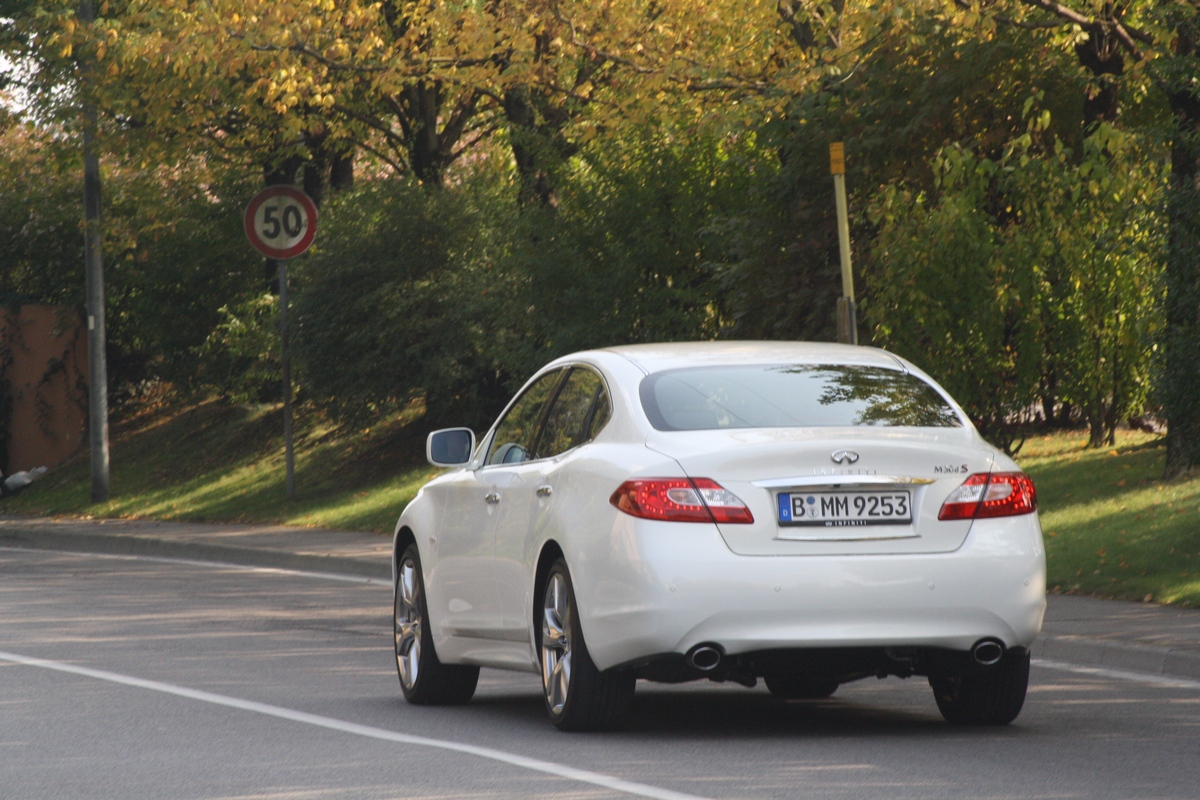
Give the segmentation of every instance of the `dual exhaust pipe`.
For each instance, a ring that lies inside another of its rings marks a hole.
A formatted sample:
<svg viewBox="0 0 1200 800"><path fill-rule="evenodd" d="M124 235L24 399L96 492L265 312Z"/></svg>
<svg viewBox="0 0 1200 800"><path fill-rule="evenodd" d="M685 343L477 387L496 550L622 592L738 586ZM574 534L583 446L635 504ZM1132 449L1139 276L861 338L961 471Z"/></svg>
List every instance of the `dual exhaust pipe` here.
<svg viewBox="0 0 1200 800"><path fill-rule="evenodd" d="M691 648L685 656L687 664L698 671L708 673L718 668L725 655L722 647L714 643L701 643ZM1000 662L1004 657L1006 650L1005 645L999 639L986 638L978 641L970 648L970 655L975 662L982 666L992 666Z"/></svg>

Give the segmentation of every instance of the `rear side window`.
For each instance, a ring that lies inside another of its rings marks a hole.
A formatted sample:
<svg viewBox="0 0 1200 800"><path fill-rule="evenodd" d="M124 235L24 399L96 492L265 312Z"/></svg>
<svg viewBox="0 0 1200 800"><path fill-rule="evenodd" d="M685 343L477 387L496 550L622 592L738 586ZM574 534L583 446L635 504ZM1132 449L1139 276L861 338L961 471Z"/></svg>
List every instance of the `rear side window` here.
<svg viewBox="0 0 1200 800"><path fill-rule="evenodd" d="M602 380L595 372L581 368L574 368L559 393L549 414L537 448L538 457L547 458L555 456L590 440L607 421L610 411L607 394Z"/></svg>
<svg viewBox="0 0 1200 800"><path fill-rule="evenodd" d="M915 376L895 369L856 365L757 365L686 368L652 374L641 381L640 398L651 424L658 430L670 431L739 428L873 426L962 427L957 413L932 386Z"/></svg>

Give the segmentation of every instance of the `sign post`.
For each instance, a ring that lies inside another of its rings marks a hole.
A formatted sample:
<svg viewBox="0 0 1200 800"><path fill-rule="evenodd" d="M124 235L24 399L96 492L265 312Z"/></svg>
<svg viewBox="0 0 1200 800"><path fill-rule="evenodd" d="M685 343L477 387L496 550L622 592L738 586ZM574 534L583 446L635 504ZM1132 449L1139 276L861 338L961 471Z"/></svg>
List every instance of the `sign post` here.
<svg viewBox="0 0 1200 800"><path fill-rule="evenodd" d="M830 144L830 162L834 183L837 214L843 295L837 304L838 342L857 345L857 327L855 298L851 265L851 258L847 203L845 185L845 164L844 145L841 141Z"/></svg>
<svg viewBox="0 0 1200 800"><path fill-rule="evenodd" d="M252 246L269 259L277 261L281 320L280 324L283 390L284 394L284 426L287 500L295 501L295 493L291 379L287 284L287 260L305 252L313 242L317 226L317 209L313 201L303 192L291 186L282 185L270 187L258 193L250 202L244 216L244 228Z"/></svg>

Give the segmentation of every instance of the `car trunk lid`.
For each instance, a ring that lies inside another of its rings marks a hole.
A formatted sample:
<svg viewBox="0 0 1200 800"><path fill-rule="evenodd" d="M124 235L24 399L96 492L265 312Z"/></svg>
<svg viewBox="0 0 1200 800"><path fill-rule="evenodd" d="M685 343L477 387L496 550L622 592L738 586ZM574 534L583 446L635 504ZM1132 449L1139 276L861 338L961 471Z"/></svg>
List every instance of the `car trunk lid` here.
<svg viewBox="0 0 1200 800"><path fill-rule="evenodd" d="M733 553L752 556L860 554L865 555L950 552L961 546L970 528L971 520L942 521L937 518L944 500L972 473L990 471L994 457L968 429L856 428L742 429L651 433L646 445L677 460L689 478L710 478L740 498L754 515L752 524L719 524L720 532Z"/></svg>

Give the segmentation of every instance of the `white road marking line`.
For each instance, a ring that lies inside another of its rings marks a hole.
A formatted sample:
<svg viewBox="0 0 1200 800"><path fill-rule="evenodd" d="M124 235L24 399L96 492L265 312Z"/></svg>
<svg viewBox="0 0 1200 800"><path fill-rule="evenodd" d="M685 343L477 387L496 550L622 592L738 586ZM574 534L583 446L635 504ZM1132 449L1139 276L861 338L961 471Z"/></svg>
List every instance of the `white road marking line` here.
<svg viewBox="0 0 1200 800"><path fill-rule="evenodd" d="M351 575L249 565L205 560L125 554L98 553L41 548L0 546L0 551L18 552L23 551L51 554L85 555L91 558L104 558L109 559L200 566L219 569L230 569L250 572L314 578L360 584L365 584L391 587L392 583L388 580Z"/></svg>
<svg viewBox="0 0 1200 800"><path fill-rule="evenodd" d="M56 671L153 691L369 738L415 746L432 748L471 755L577 782L588 784L631 795L659 800L707 800L698 796L673 791L486 747L405 734L281 707L125 675L0 651L0 661Z"/></svg>
<svg viewBox="0 0 1200 800"><path fill-rule="evenodd" d="M1034 665L1060 671L1066 671L1098 677L1119 679L1169 688L1174 688L1200 690L1200 681L1192 680L1186 678L1163 675L1158 675L1071 664L1072 663L1036 658L1031 661Z"/></svg>

